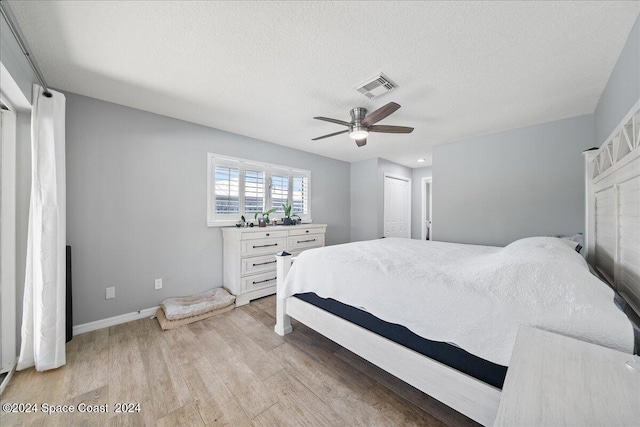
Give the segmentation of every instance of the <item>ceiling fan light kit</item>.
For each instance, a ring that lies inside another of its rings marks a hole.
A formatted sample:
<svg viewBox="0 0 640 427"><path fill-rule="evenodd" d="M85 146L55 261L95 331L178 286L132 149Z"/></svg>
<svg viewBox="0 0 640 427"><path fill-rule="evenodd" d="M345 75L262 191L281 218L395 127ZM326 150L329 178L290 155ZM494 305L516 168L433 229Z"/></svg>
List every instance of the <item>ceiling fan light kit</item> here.
<svg viewBox="0 0 640 427"><path fill-rule="evenodd" d="M354 126L350 132L349 137L355 140L360 140L365 139L368 137L369 133L366 129L358 126Z"/></svg>
<svg viewBox="0 0 640 427"><path fill-rule="evenodd" d="M325 121L349 127L348 130L341 131L314 138L312 140L318 140L342 134L348 132L351 139L355 140L357 147L365 146L370 132L387 133L411 133L414 128L401 126L383 125L374 125L378 122L389 116L400 108L400 105L394 102L390 102L382 107L367 115L367 109L360 107L353 108L350 113L352 119L350 123L341 120L323 117L314 117L314 119Z"/></svg>

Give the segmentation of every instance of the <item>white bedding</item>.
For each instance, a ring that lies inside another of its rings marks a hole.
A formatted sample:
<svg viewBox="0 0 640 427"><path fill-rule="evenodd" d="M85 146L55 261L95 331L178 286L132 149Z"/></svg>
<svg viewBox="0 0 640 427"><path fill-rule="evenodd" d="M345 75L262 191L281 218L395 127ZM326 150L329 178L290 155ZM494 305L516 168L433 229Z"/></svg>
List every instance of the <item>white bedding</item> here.
<svg viewBox="0 0 640 427"><path fill-rule="evenodd" d="M416 334L430 340L452 343L473 354L500 365L508 366L519 325L526 324L626 352L633 353L633 332L631 323L613 303L614 291L590 273L583 258L558 238L534 237L517 241L504 248L391 238L326 247L306 251L296 259L277 297L284 298L297 293L312 292L323 298L332 298L345 304L360 308L387 322L403 325Z"/></svg>

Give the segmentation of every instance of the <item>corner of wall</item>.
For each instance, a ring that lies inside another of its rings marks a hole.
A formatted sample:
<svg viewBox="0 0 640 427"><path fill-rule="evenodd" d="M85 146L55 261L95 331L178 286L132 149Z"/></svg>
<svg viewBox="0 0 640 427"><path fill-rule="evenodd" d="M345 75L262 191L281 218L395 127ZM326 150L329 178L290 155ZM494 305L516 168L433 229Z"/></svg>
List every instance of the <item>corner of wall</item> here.
<svg viewBox="0 0 640 427"><path fill-rule="evenodd" d="M628 111L640 98L640 14L636 19L626 42L606 84L594 112L594 135L595 145L599 146L608 138Z"/></svg>

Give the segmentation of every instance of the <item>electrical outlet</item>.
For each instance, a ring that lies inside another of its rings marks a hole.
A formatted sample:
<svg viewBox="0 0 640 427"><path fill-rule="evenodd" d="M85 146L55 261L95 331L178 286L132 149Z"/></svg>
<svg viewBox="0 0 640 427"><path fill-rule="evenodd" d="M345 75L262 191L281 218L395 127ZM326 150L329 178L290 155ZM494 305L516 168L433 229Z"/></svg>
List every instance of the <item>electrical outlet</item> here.
<svg viewBox="0 0 640 427"><path fill-rule="evenodd" d="M106 289L106 294L105 299L111 299L115 298L115 287L109 287L107 288Z"/></svg>
<svg viewBox="0 0 640 427"><path fill-rule="evenodd" d="M162 278L158 279L155 279L155 290L163 289L162 288Z"/></svg>

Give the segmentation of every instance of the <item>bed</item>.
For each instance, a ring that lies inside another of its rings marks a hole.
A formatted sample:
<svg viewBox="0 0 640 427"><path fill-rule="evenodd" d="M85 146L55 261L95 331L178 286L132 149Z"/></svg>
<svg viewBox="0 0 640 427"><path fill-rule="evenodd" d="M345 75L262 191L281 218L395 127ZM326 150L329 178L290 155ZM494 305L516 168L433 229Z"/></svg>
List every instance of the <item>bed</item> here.
<svg viewBox="0 0 640 427"><path fill-rule="evenodd" d="M586 241L587 259L595 271L591 272L585 260L561 239L540 237L524 239L502 248L392 239L353 243L308 251L295 260L285 253L277 257L277 308L275 332L281 335L291 332L290 317L294 318L415 387L484 425L492 425L500 397L500 372L505 373L519 324L527 324L631 353L637 331L620 308L638 308L640 304L640 135L640 101L600 148L586 152ZM430 349L432 342L443 346L435 354ZM413 334L430 342L416 345Z"/></svg>

